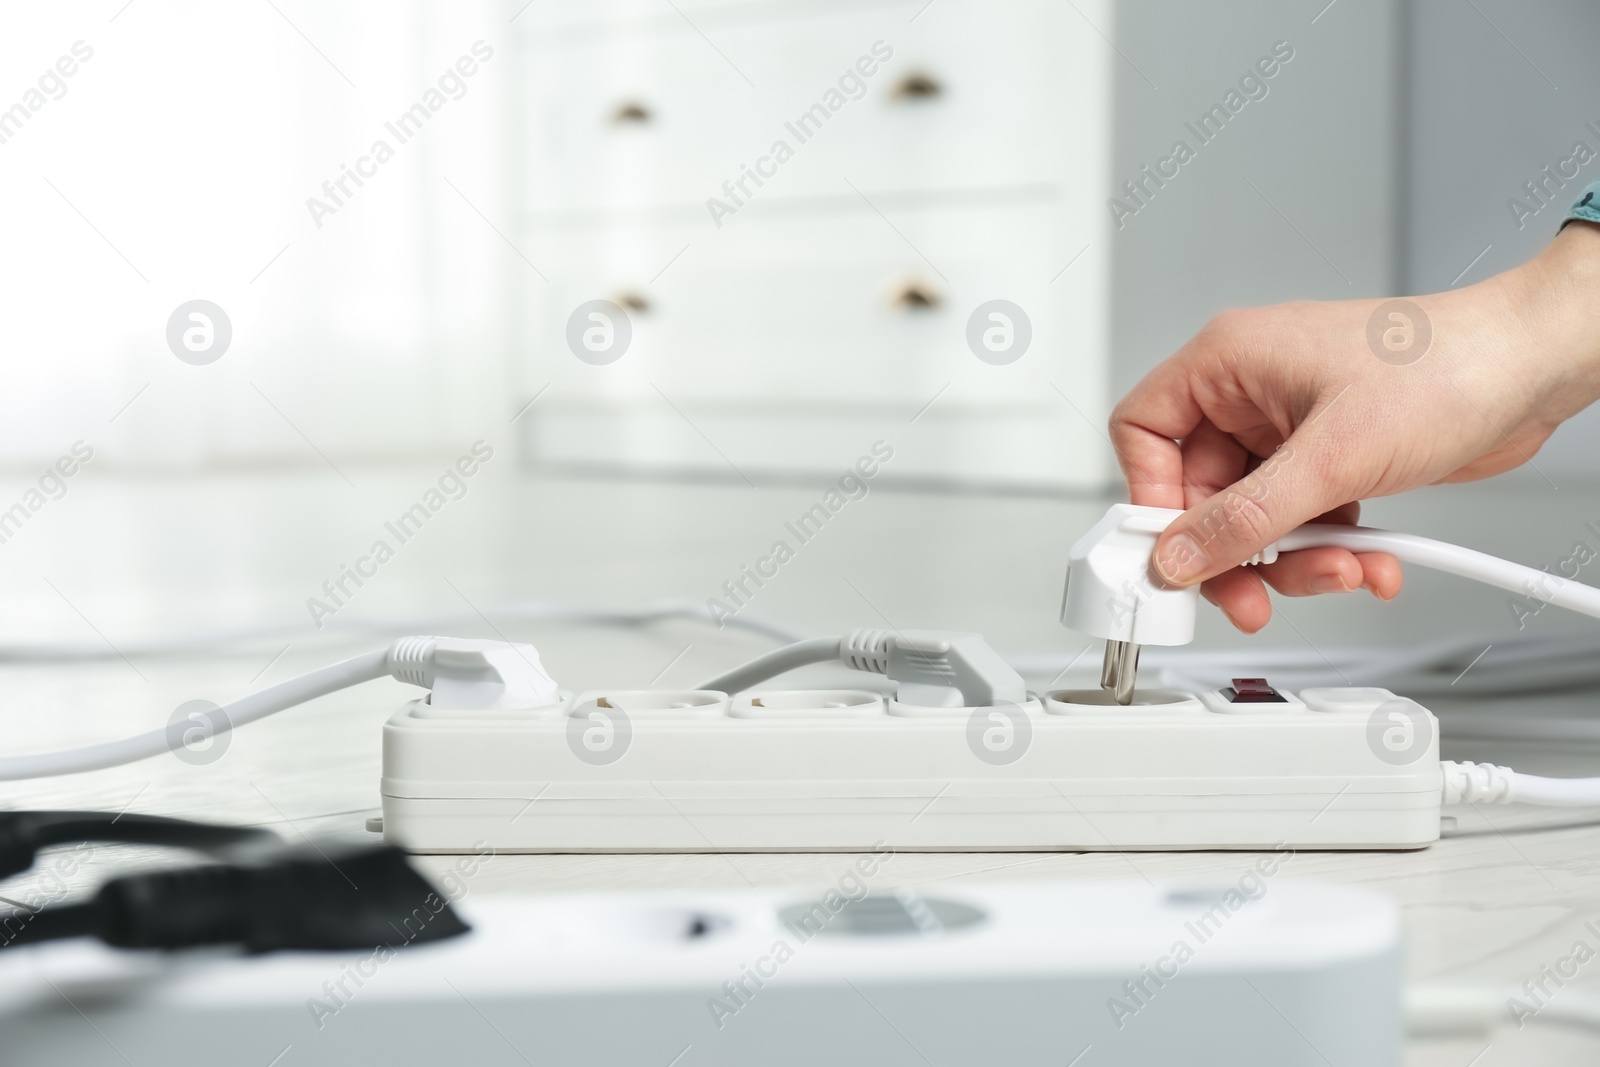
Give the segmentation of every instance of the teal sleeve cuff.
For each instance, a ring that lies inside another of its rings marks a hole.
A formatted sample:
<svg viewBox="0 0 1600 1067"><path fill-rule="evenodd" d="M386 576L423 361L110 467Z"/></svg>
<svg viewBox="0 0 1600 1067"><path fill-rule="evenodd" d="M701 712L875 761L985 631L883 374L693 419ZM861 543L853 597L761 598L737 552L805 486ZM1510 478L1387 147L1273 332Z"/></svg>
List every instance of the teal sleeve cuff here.
<svg viewBox="0 0 1600 1067"><path fill-rule="evenodd" d="M1566 220L1580 219L1600 224L1600 181L1589 187L1584 194L1572 208Z"/></svg>

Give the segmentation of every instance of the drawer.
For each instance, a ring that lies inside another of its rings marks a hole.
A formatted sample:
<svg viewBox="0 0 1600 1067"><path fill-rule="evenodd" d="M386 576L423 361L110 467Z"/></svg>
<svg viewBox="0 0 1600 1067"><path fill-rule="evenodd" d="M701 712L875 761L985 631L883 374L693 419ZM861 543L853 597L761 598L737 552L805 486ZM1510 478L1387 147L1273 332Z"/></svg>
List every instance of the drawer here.
<svg viewBox="0 0 1600 1067"><path fill-rule="evenodd" d="M1014 204L906 208L888 197L880 205L893 225L868 208L794 216L772 209L717 232L701 226L618 227L549 232L533 237L534 256L552 280L530 291L528 336L538 373L569 377L608 395L652 395L649 380L711 398L772 394L788 400L922 401L949 378L952 366L982 365L965 345L966 320L979 303L999 296L1021 305L1033 324L1030 351L997 379L981 375L968 385L978 396L1023 379L1046 388L1047 378L1104 362L1105 243L1094 244L1060 281L1050 281L1091 239L1099 213L1055 198ZM566 319L579 304L600 298L635 306L629 350L619 362L599 369L581 362L565 347Z"/></svg>
<svg viewBox="0 0 1600 1067"><path fill-rule="evenodd" d="M616 31L579 37L552 32L525 34L521 127L526 138L525 204L538 214L674 207L695 208L710 222L706 201L854 197L846 179L864 191L1005 189L1055 183L1068 194L1102 197L1109 150L1109 47L1070 7L1037 0L984 4L971 0L940 0L912 22L918 6L797 9L781 20L736 20L699 34L681 19L647 32ZM1080 4L1085 14L1109 26L1103 2ZM764 171L760 187L746 173Z"/></svg>
<svg viewBox="0 0 1600 1067"><path fill-rule="evenodd" d="M797 214L758 205L721 232L697 225L544 229L530 239L552 282L529 291L523 365L526 396L551 383L530 424L536 456L622 465L727 468L706 438L737 464L767 469L824 469L840 455L845 463L878 436L924 442L897 471L920 476L1097 487L1106 471L1102 430L1107 410L1107 285L1109 249L1097 206L1048 197L1002 205L911 206L888 196L879 205L894 227L869 208ZM601 367L582 362L566 346L567 319L580 304L598 298L635 303L630 347L619 361ZM999 297L1022 306L1032 325L1031 347L1017 362L998 366L980 361L966 345L967 321L979 303Z"/></svg>

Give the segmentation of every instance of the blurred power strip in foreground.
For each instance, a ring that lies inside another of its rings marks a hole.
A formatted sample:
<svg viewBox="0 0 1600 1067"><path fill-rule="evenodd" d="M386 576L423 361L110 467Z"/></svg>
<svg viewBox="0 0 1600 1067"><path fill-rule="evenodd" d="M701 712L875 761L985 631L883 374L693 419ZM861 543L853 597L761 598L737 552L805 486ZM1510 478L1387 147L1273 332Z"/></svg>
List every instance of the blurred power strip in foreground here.
<svg viewBox="0 0 1600 1067"><path fill-rule="evenodd" d="M905 1064L1118 1067L1171 1063L1236 1067L1398 1067L1402 1045L1399 913L1387 899L1364 890L1287 880L1288 851L1240 859L1235 879L1201 887L1162 889L1141 881L937 886L916 894L884 888L895 875L892 851L838 857L840 877L825 891L677 892L471 899L459 908L473 932L435 944L407 944L430 916L422 907L389 944L354 953L281 953L268 956L120 952L80 940L13 949L0 956L0 1028L11 1067L302 1065L585 1064L660 1067L723 1065Z"/></svg>

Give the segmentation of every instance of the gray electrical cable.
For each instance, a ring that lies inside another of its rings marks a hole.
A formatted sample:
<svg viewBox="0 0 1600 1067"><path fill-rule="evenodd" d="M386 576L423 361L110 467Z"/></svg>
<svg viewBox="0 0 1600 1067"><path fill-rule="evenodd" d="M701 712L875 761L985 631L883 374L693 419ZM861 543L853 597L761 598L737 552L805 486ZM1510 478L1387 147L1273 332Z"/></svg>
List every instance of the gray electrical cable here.
<svg viewBox="0 0 1600 1067"><path fill-rule="evenodd" d="M840 661L842 640L836 636L803 640L768 653L706 682L696 688L729 693L736 693L794 669L812 664Z"/></svg>

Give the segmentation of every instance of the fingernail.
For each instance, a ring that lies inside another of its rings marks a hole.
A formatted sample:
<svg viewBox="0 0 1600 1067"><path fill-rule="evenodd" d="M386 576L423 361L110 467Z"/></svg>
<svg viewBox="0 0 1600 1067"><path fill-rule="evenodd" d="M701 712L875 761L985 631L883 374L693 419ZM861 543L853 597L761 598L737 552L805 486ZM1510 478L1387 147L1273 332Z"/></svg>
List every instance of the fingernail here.
<svg viewBox="0 0 1600 1067"><path fill-rule="evenodd" d="M1309 588L1313 593L1322 594L1347 593L1353 591L1352 587L1347 584L1342 575L1334 574L1318 576L1310 581Z"/></svg>
<svg viewBox="0 0 1600 1067"><path fill-rule="evenodd" d="M1387 601L1392 598L1383 596L1378 590L1375 585L1368 581L1364 581L1361 587L1370 593L1375 597L1383 601Z"/></svg>
<svg viewBox="0 0 1600 1067"><path fill-rule="evenodd" d="M1155 560L1157 571L1164 580L1177 585L1189 584L1205 575L1210 568L1211 560L1192 536L1186 533L1180 533L1169 538L1159 546Z"/></svg>

